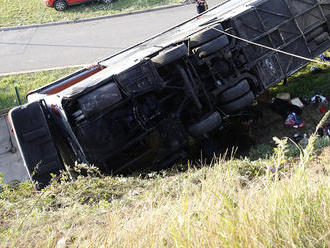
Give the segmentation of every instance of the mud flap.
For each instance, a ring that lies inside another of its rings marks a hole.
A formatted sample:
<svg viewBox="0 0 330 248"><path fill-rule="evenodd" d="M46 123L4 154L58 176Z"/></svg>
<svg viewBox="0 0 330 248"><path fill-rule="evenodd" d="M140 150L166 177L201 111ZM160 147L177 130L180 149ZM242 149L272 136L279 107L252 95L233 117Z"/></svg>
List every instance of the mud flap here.
<svg viewBox="0 0 330 248"><path fill-rule="evenodd" d="M58 174L60 170L64 170L65 168L61 158L51 135L50 129L40 102L34 102L29 104L18 107L10 111L9 115L19 148L24 161L24 164L27 170L31 180L39 182L37 188L41 188L47 185L51 179L51 174Z"/></svg>

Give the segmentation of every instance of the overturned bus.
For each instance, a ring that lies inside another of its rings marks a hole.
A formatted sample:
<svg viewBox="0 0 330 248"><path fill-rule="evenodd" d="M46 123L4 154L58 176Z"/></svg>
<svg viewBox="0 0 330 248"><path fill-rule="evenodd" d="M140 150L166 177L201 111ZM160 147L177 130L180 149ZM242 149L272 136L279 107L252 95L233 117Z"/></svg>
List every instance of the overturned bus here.
<svg viewBox="0 0 330 248"><path fill-rule="evenodd" d="M306 65L309 61L303 58L313 58L330 48L330 0L229 0L194 18L104 60L93 66L83 69L29 93L27 97L28 103L10 110L9 118L25 165L31 179L45 185L50 181L51 175L65 169L65 165L72 165L76 161L98 166L104 173L118 173L143 167L165 167L187 157L190 143L199 144L201 140L223 131L226 123L233 117L244 115L245 111L256 99L268 89Z"/></svg>

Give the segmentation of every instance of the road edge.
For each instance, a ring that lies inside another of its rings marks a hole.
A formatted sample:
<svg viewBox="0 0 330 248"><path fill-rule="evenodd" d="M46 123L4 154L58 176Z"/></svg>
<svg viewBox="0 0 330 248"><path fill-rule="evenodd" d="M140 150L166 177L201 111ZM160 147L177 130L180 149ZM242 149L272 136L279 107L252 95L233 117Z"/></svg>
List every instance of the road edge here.
<svg viewBox="0 0 330 248"><path fill-rule="evenodd" d="M39 24L24 25L20 26L4 27L0 27L0 32L10 31L17 30L35 28L40 28L44 27L61 25L70 24L80 23L84 22L88 22L106 19L116 18L124 16L134 15L157 11L162 10L185 6L189 4L182 3L181 4L177 4L173 5L163 6L147 9L129 12L117 14L101 16L95 17L78 19L74 20L64 21L55 22Z"/></svg>

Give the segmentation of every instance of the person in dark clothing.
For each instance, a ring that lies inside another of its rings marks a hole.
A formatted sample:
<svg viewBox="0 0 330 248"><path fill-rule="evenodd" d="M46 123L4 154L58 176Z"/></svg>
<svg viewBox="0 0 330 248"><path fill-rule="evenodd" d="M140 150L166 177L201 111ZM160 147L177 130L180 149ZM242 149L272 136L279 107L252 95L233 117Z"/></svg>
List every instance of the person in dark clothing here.
<svg viewBox="0 0 330 248"><path fill-rule="evenodd" d="M208 8L208 4L207 6L206 0L196 0L197 13L200 14L207 10Z"/></svg>

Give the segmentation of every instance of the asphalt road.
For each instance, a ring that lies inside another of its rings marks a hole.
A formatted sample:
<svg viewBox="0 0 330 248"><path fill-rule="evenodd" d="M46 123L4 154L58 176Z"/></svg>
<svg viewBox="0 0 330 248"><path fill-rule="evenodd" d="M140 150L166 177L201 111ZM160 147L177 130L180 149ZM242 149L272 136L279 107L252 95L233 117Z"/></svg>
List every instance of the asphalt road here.
<svg viewBox="0 0 330 248"><path fill-rule="evenodd" d="M195 5L191 4L174 8L112 18L95 21L81 23L42 27L18 30L6 31L0 33L0 74L43 69L85 64L90 64L121 51L122 50L161 32L190 18L196 15L196 10ZM208 4L210 8L221 2L221 0L208 0Z"/></svg>

